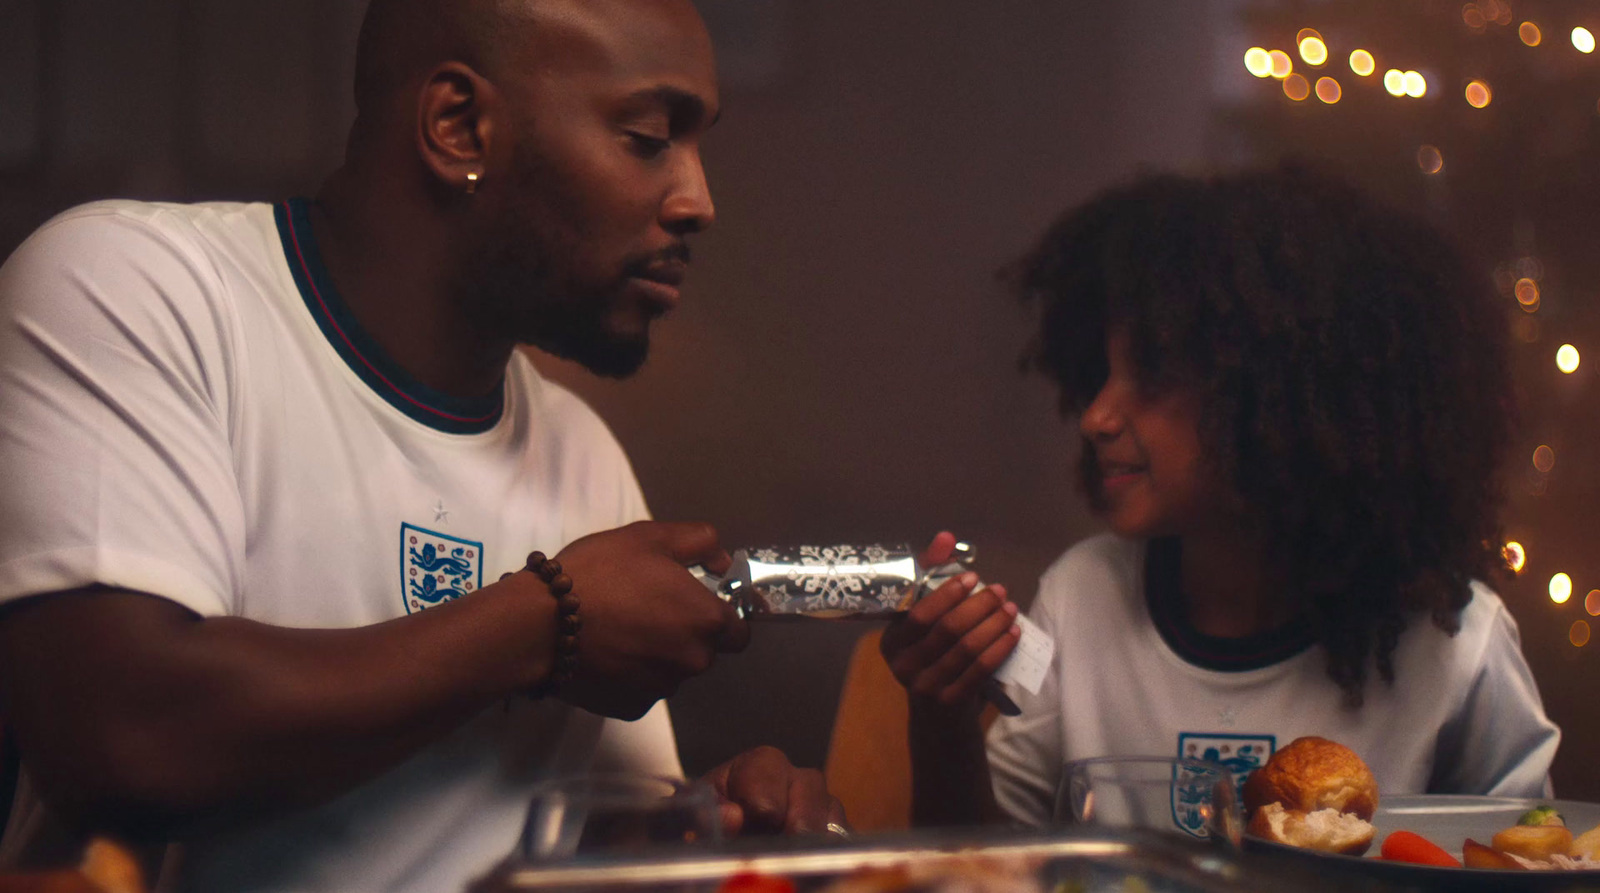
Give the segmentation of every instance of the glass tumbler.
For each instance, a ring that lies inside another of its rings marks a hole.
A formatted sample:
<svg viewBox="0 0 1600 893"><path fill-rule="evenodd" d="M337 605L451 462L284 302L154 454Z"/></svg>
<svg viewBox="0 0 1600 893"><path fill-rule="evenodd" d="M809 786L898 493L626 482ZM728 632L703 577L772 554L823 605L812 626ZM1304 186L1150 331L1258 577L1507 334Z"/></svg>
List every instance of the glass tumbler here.
<svg viewBox="0 0 1600 893"><path fill-rule="evenodd" d="M1238 847L1242 833L1243 820L1232 770L1217 763L1189 758L1155 757L1100 757L1066 763L1056 798L1055 818L1058 823L1152 830Z"/></svg>
<svg viewBox="0 0 1600 893"><path fill-rule="evenodd" d="M553 778L535 787L519 850L523 858L533 863L592 858L611 859L651 853L674 847L714 845L721 840L719 797L708 783L668 777L620 773L588 773Z"/></svg>

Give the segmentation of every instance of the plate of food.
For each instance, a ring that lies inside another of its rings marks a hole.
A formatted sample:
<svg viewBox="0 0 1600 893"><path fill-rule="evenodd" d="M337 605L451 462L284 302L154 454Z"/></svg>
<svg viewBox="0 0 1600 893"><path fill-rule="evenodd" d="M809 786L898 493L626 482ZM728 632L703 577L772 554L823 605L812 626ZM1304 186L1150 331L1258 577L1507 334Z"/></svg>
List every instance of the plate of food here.
<svg viewBox="0 0 1600 893"><path fill-rule="evenodd" d="M1600 889L1600 804L1556 799L1541 800L1465 795L1403 795L1380 797L1371 772L1355 753L1339 744L1320 738L1301 738L1282 749L1245 783L1243 800L1248 820L1246 847L1258 850L1286 851L1368 874L1409 888L1461 890L1559 890Z"/></svg>

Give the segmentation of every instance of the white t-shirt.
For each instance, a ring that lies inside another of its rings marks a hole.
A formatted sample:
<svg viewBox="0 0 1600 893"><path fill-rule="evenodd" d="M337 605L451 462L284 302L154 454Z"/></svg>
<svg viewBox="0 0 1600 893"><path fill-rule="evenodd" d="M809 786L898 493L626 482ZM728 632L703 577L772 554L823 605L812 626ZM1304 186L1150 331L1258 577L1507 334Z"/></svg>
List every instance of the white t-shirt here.
<svg viewBox="0 0 1600 893"><path fill-rule="evenodd" d="M99 583L164 596L205 617L236 616L287 627L348 628L390 620L470 593L520 565L534 547L552 553L580 536L647 517L645 502L620 447L597 416L570 393L541 379L524 356L514 355L500 392L475 400L454 399L413 381L361 331L332 288L308 226L305 203L174 205L107 201L71 210L43 226L0 271L0 602ZM514 849L532 784L553 773L602 764L668 774L682 773L664 704L634 724L608 720L553 702L512 701L492 708L395 769L325 805L237 833L186 844L181 875L184 890L435 891L459 889ZM36 800L20 797L4 849L21 858L42 815Z"/></svg>
<svg viewBox="0 0 1600 893"><path fill-rule="evenodd" d="M1180 612L1147 595L1147 543L1102 534L1071 547L1044 575L1030 616L1058 642L1057 661L1038 695L1018 691L1021 716L1000 718L989 731L988 752L995 794L1002 809L1018 820L1036 825L1050 820L1062 767L1066 761L1104 755L1185 756L1216 760L1234 769L1239 780L1294 738L1313 734L1348 745L1367 761L1383 794L1468 793L1534 797L1549 795L1548 771L1559 742L1559 730L1544 714L1537 688L1520 651L1517 626L1496 594L1478 583L1453 638L1422 617L1412 620L1393 655L1397 682L1368 681L1363 708L1346 709L1339 688L1326 674L1326 652L1309 643L1309 629L1292 629L1244 641L1211 640L1186 627Z"/></svg>

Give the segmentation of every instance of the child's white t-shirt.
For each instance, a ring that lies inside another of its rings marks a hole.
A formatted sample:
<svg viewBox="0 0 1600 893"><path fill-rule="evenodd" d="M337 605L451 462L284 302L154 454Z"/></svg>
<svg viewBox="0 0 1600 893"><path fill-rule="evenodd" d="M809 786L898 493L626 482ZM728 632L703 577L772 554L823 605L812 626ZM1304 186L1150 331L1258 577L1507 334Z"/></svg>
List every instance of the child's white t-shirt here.
<svg viewBox="0 0 1600 893"><path fill-rule="evenodd" d="M578 537L647 517L647 508L623 451L599 418L571 393L541 379L524 356L514 354L501 391L477 400L450 398L412 381L361 332L334 292L310 234L305 203L175 205L107 201L74 209L43 226L0 269L0 565L0 602L96 584L156 594L206 617L240 617L285 627L350 628L391 620L472 593L522 565L531 548L553 553ZM335 800L261 825L188 842L179 882L184 890L456 891L511 852L522 826L531 787L546 776L602 764L654 773L682 773L664 704L634 724L604 719L558 702L516 698L490 709L411 759ZM44 817L25 780L5 848L16 858Z"/></svg>
<svg viewBox="0 0 1600 893"><path fill-rule="evenodd" d="M1548 772L1559 742L1559 729L1545 716L1535 683L1520 650L1517 626L1496 594L1478 583L1453 638L1418 616L1407 628L1394 655L1396 682L1368 681L1363 708L1345 709L1341 691L1326 673L1326 652L1286 638L1249 642L1251 652L1219 653L1217 645L1167 617L1153 618L1145 587L1147 543L1102 534L1071 547L1043 576L1029 616L1057 640L1056 662L1037 696L1015 691L1022 715L998 719L988 734L988 756L997 802L1012 818L1035 825L1050 822L1063 765L1070 760L1109 755L1185 756L1216 760L1234 769L1240 781L1278 748L1301 736L1318 735L1350 746L1369 764L1382 794L1467 793L1530 797L1549 796Z"/></svg>

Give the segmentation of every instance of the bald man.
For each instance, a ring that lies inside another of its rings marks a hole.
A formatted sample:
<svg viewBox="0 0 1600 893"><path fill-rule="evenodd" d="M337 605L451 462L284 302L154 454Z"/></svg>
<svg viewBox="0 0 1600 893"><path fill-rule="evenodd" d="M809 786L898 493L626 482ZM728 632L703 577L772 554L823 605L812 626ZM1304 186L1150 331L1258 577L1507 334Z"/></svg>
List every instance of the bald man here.
<svg viewBox="0 0 1600 893"><path fill-rule="evenodd" d="M534 785L560 774L596 769L681 774L663 697L749 637L746 626L684 569L729 562L709 525L652 523L624 454L600 420L574 396L540 377L516 347L531 343L606 376L627 376L645 360L651 322L677 305L692 236L714 220L698 147L719 111L710 39L689 0L377 0L363 30L357 81L359 114L344 163L314 200L182 206L110 201L74 209L43 226L0 270L0 712L15 731L25 770L0 857L9 867L69 855L83 831L108 830L157 845L180 840L164 862L169 884L183 890L456 890L512 851ZM763 748L713 772L729 832L817 832L844 819L816 773ZM562 569L526 564L534 548L555 555Z"/></svg>

